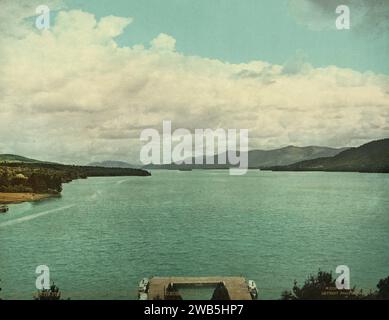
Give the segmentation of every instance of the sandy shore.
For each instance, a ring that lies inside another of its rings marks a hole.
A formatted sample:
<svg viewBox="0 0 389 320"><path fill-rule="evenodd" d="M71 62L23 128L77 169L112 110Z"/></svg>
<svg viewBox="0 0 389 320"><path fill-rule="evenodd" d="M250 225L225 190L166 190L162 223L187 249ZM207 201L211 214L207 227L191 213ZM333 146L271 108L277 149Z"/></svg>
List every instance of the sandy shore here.
<svg viewBox="0 0 389 320"><path fill-rule="evenodd" d="M54 196L50 194L45 194L25 193L4 193L0 192L0 204L13 204L17 203L26 202L36 201L48 198Z"/></svg>

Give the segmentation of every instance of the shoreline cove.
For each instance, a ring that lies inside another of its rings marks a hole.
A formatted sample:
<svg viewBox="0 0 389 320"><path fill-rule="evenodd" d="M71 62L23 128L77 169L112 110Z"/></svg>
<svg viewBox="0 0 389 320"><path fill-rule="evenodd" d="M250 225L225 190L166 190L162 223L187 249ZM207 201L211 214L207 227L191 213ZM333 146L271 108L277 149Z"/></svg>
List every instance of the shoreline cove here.
<svg viewBox="0 0 389 320"><path fill-rule="evenodd" d="M25 193L6 193L0 192L0 205L3 204L1 205L17 204L25 202L34 202L44 200L53 197L57 197L58 195L51 194Z"/></svg>

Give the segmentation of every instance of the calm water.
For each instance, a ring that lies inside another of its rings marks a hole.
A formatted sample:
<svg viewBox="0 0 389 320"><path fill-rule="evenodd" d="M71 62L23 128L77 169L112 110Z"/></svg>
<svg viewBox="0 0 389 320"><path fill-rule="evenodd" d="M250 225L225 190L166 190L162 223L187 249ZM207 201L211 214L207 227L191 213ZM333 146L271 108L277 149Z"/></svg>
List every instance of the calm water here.
<svg viewBox="0 0 389 320"><path fill-rule="evenodd" d="M190 172L154 171L152 177L136 177L94 178L76 181L65 185L62 197L33 204L26 203L12 206L8 214L0 216L0 275L3 298L30 299L35 291L35 267L44 263L50 267L51 277L60 288L65 298L135 299L138 280L146 276L191 275L240 275L255 280L260 290L260 298L278 298L283 290L292 288L294 279L302 282L308 274L323 270L334 270L337 265L345 264L351 268L351 284L364 288L374 288L379 279L389 275L389 175L348 173L279 173L251 171L245 176L229 176L227 171L196 171Z"/></svg>

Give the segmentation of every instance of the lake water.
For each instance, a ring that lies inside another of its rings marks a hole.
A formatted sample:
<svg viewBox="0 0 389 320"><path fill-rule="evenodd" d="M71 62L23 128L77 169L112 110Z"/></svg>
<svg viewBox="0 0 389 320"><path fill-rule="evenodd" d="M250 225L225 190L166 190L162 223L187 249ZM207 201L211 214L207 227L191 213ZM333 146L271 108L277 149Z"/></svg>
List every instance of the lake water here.
<svg viewBox="0 0 389 320"><path fill-rule="evenodd" d="M154 276L183 276L242 275L257 282L261 298L278 299L283 290L292 288L295 278L301 283L310 274L322 270L334 270L339 265L347 265L351 270L351 286L373 290L379 279L389 276L389 174L375 174L303 172L261 172L253 170L244 176L230 176L226 170L184 172L170 171L153 171L151 177L120 177L79 180L65 185L61 198L10 206L10 213L0 216L0 285L2 298L31 299L35 289L35 268L39 265L49 265L51 277L61 289L64 298L81 299L136 299L137 284L141 278Z"/></svg>

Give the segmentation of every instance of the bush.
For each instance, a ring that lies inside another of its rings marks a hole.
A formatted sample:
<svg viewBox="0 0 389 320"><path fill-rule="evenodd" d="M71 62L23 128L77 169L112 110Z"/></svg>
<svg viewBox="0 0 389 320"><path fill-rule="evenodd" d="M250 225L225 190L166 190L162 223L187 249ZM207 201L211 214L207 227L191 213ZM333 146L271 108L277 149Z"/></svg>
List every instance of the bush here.
<svg viewBox="0 0 389 320"><path fill-rule="evenodd" d="M291 291L286 291L282 292L281 297L282 300L328 300L330 299L335 300L356 299L360 299L364 298L362 291L355 293L355 288L346 291L344 290L337 290L335 282L336 281L333 277L331 272L327 272L318 270L317 275L310 275L304 283L303 286L299 287L297 282L295 279L294 285Z"/></svg>

